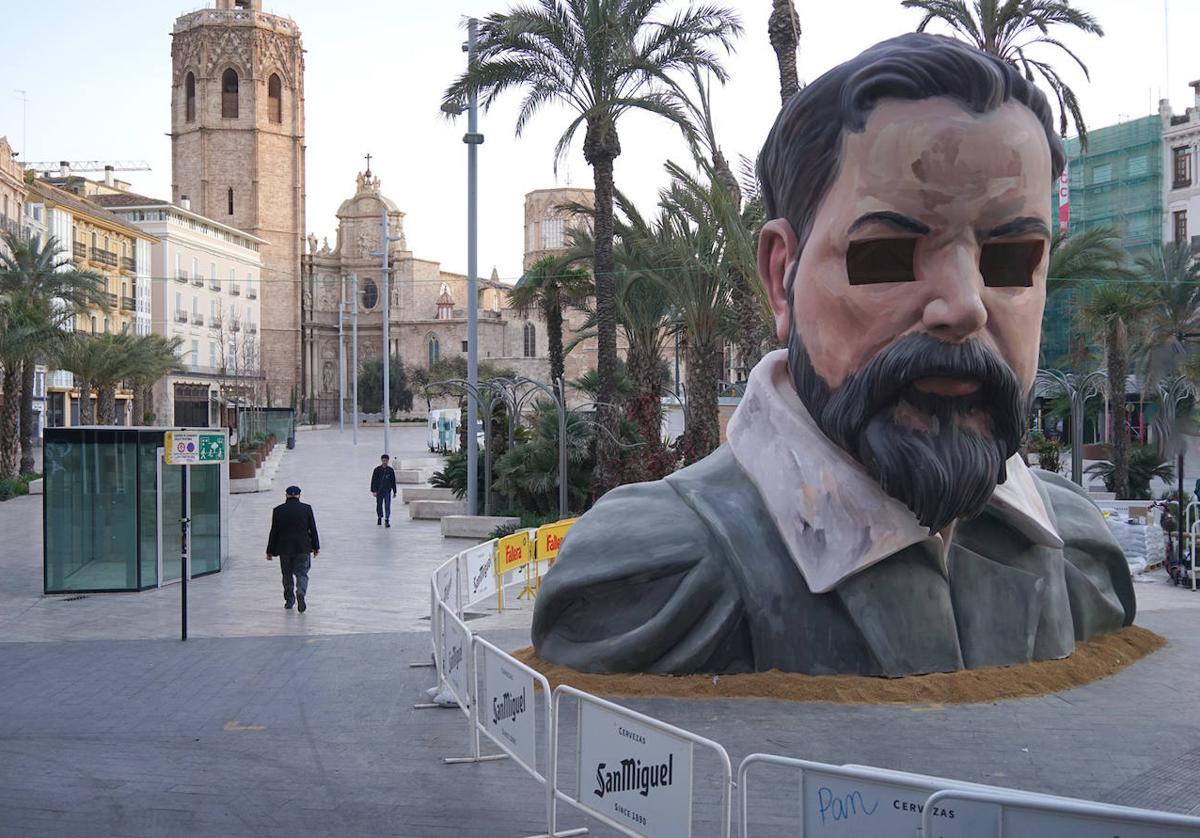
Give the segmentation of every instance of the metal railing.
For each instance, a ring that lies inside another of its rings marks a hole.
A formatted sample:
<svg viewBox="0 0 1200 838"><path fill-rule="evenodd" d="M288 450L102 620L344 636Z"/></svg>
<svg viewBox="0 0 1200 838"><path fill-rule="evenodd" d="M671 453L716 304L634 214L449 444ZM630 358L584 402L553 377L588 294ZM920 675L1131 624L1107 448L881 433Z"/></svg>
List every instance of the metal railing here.
<svg viewBox="0 0 1200 838"><path fill-rule="evenodd" d="M112 267L116 267L118 263L118 258L115 252L96 247L90 247L90 257L91 261L104 265Z"/></svg>
<svg viewBox="0 0 1200 838"><path fill-rule="evenodd" d="M257 334L258 330L258 327L256 323L248 323L246 329L249 334Z"/></svg>
<svg viewBox="0 0 1200 838"><path fill-rule="evenodd" d="M191 315L191 324L201 326L204 324L204 317L201 313L197 312L193 312Z"/></svg>
<svg viewBox="0 0 1200 838"><path fill-rule="evenodd" d="M220 280L210 280L209 285L210 289L220 291L222 286Z"/></svg>
<svg viewBox="0 0 1200 838"><path fill-rule="evenodd" d="M120 304L121 310L130 311L136 311L136 301L134 297L122 295Z"/></svg>
<svg viewBox="0 0 1200 838"><path fill-rule="evenodd" d="M105 292L105 298L109 308L116 308L118 305L118 295L114 293L110 292Z"/></svg>
<svg viewBox="0 0 1200 838"><path fill-rule="evenodd" d="M235 333L240 331L240 324L235 320L231 322L229 327L230 331Z"/></svg>
<svg viewBox="0 0 1200 838"><path fill-rule="evenodd" d="M189 318L187 312L182 310L177 310L175 313L175 318L176 322L183 323L187 323Z"/></svg>
<svg viewBox="0 0 1200 838"><path fill-rule="evenodd" d="M258 295L256 290L252 287L248 287L246 296L250 299L256 299Z"/></svg>
<svg viewBox="0 0 1200 838"><path fill-rule="evenodd" d="M122 256L120 259L120 265L121 269L131 272L136 272L136 259L133 257Z"/></svg>
<svg viewBox="0 0 1200 838"><path fill-rule="evenodd" d="M77 259L87 259L87 246L83 243L77 241L73 243L73 257Z"/></svg>
<svg viewBox="0 0 1200 838"><path fill-rule="evenodd" d="M229 289L229 293L233 296L240 296L240 288L236 283L231 285Z"/></svg>
<svg viewBox="0 0 1200 838"><path fill-rule="evenodd" d="M204 283L204 279L198 275L192 277L191 280L192 285L196 287L203 287Z"/></svg>
<svg viewBox="0 0 1200 838"><path fill-rule="evenodd" d="M220 329L223 323L223 319L219 316L210 318L210 328L215 329Z"/></svg>
<svg viewBox="0 0 1200 838"><path fill-rule="evenodd" d="M176 281L183 283L187 283L189 280L189 272L182 270L177 272L175 277Z"/></svg>

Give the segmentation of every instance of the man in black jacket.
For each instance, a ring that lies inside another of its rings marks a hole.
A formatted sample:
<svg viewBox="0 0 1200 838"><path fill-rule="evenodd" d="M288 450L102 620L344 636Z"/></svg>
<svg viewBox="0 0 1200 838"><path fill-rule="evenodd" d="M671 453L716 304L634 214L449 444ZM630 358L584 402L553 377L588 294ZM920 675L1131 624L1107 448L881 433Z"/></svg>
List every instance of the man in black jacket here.
<svg viewBox="0 0 1200 838"><path fill-rule="evenodd" d="M319 539L312 507L300 501L301 488L293 485L286 488L286 502L274 508L266 555L268 562L274 556L279 556L286 608L291 609L296 603L300 612L306 611L306 596L311 558L319 555Z"/></svg>
<svg viewBox="0 0 1200 838"><path fill-rule="evenodd" d="M390 528L390 512L392 499L397 491L397 484L395 472L389 463L389 455L385 453L381 457L380 465L375 468L371 476L370 490L376 499L377 525L383 524Z"/></svg>

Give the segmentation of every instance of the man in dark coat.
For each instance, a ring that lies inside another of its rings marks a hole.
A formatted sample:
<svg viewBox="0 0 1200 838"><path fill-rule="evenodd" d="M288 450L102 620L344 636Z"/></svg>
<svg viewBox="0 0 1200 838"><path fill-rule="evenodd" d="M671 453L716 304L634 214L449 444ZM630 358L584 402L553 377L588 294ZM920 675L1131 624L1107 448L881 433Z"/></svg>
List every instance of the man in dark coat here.
<svg viewBox="0 0 1200 838"><path fill-rule="evenodd" d="M306 597L311 559L319 554L319 538L312 507L300 501L301 489L295 485L287 487L285 503L274 508L266 555L268 562L274 556L279 556L286 609L291 609L296 603L300 612L306 611Z"/></svg>
<svg viewBox="0 0 1200 838"><path fill-rule="evenodd" d="M385 453L381 457L380 465L374 469L371 477L370 490L376 499L377 525L383 524L390 528L390 512L392 499L397 491L397 483L394 469L390 465L389 455Z"/></svg>
<svg viewBox="0 0 1200 838"><path fill-rule="evenodd" d="M602 498L569 532L535 602L531 639L542 659L591 672L719 673L776 669L800 673L897 676L1066 658L1078 642L1132 623L1136 606L1128 565L1099 511L1083 490L1054 473L1031 471L1017 454L1036 376L1051 232L1047 191L1063 170L1064 155L1045 97L1010 65L958 41L912 33L878 44L812 82L785 103L758 159L766 221L759 234L758 267L782 347L759 361L718 451L661 481L622 486Z"/></svg>

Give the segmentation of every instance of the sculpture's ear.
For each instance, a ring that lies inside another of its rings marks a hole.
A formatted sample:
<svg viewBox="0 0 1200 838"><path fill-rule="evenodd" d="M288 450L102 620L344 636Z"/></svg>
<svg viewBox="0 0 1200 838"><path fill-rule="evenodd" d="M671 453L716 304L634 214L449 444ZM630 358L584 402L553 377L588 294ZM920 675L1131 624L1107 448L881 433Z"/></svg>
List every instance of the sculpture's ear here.
<svg viewBox="0 0 1200 838"><path fill-rule="evenodd" d="M788 270L794 261L799 258L799 241L791 224L786 218L776 218L765 224L760 232L758 251L758 272L774 315L777 337L781 344L786 344L791 324L791 309L788 292L785 286Z"/></svg>

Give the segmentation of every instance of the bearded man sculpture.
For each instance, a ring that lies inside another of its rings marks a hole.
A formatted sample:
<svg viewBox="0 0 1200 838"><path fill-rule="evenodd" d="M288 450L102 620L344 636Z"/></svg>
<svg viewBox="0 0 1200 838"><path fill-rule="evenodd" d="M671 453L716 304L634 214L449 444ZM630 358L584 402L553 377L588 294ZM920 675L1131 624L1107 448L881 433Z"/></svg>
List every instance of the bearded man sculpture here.
<svg viewBox="0 0 1200 838"><path fill-rule="evenodd" d="M618 488L599 501L571 530L536 602L532 639L541 658L589 672L721 673L762 670L897 676L1067 657L1078 641L1131 624L1136 606L1127 562L1097 508L1078 487L1055 474L1031 471L1017 453L1036 371L1050 241L1050 189L1065 163L1044 96L1008 64L949 38L913 33L881 43L814 81L784 105L757 160L767 213L758 248L759 269L785 349L770 353L755 367L721 449L664 480Z"/></svg>

